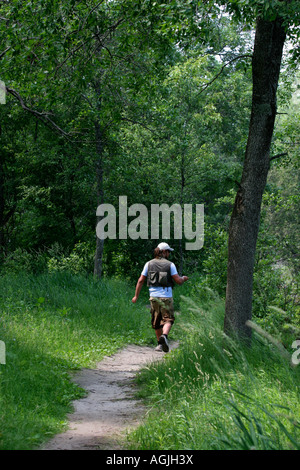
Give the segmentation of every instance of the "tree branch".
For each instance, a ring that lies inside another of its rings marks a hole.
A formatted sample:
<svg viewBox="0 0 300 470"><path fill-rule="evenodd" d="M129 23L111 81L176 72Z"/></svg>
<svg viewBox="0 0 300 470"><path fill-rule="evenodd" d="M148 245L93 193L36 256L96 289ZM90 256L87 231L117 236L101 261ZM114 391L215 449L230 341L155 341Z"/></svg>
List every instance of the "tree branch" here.
<svg viewBox="0 0 300 470"><path fill-rule="evenodd" d="M201 90L199 91L198 95L207 89L223 72L226 67L235 61L240 59L243 58L252 58L252 55L248 54L244 54L246 55L239 55L225 63L220 70L210 81L203 85L202 86Z"/></svg>
<svg viewBox="0 0 300 470"><path fill-rule="evenodd" d="M84 20L82 26L81 24L80 30L84 29L84 27L87 21L89 16L105 1L103 0L101 0L99 3L90 10Z"/></svg>
<svg viewBox="0 0 300 470"><path fill-rule="evenodd" d="M154 134L158 134L157 133L154 129L152 129L144 124L144 123L125 117L121 117L122 122L123 121L130 122L130 123L138 125L144 128Z"/></svg>
<svg viewBox="0 0 300 470"><path fill-rule="evenodd" d="M269 161L271 161L278 158L285 156L289 155L288 154L288 152L284 152L279 154L278 154L272 157L271 157Z"/></svg>
<svg viewBox="0 0 300 470"><path fill-rule="evenodd" d="M55 75L60 68L63 67L74 54L84 47L84 46L95 38L99 41L101 47L105 47L103 43L105 40L111 33L113 31L122 23L126 20L122 17L112 25L108 27L105 34L103 34L101 38L99 37L98 33L94 34L91 36L86 40L81 42L77 47L73 48L66 58L59 64L56 66ZM96 6L98 6L103 2L101 2Z"/></svg>
<svg viewBox="0 0 300 470"><path fill-rule="evenodd" d="M72 56L86 44L90 41L90 37L88 40L84 41L83 41L69 53L69 54L61 63L56 66L55 73L54 75L56 75L57 72Z"/></svg>
<svg viewBox="0 0 300 470"><path fill-rule="evenodd" d="M11 88L5 87L7 93L11 94L12 96L18 100L21 106L24 110L29 112L44 122L49 127L54 128L56 132L57 132L67 138L69 137L69 134L62 129L48 116L52 114L52 113L45 112L41 112L34 109L28 107L19 93L15 90Z"/></svg>
<svg viewBox="0 0 300 470"><path fill-rule="evenodd" d="M0 59L2 59L2 58L6 53L7 52L12 48L10 46L6 48L0 55Z"/></svg>

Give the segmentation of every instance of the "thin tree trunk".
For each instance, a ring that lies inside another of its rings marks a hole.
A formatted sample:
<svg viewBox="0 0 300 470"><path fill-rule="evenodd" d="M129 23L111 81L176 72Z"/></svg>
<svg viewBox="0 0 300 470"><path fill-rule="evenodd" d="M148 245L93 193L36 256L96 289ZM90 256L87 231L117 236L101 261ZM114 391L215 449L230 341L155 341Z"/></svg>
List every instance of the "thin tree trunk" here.
<svg viewBox="0 0 300 470"><path fill-rule="evenodd" d="M228 334L237 334L239 338L246 339L250 344L251 336L251 329L246 326L246 321L252 318L252 305L253 275L256 245L259 227L261 204L263 192L265 188L269 168L270 154L270 148L273 132L276 113L276 94L279 78L283 47L286 35L280 17L271 22L261 19L257 19L255 41L252 64L253 89L252 100L252 108L246 152L241 182L236 197L229 228L228 261L226 300L224 331Z"/></svg>
<svg viewBox="0 0 300 470"><path fill-rule="evenodd" d="M7 178L5 174L5 169L6 165L5 158L5 151L2 151L0 155L0 255L5 252L6 248L7 241L5 235L5 230L6 226L14 215L17 207L15 190L13 196L13 204L11 207L7 207L7 197L5 188L7 187ZM0 127L0 136L1 134L1 125Z"/></svg>
<svg viewBox="0 0 300 470"><path fill-rule="evenodd" d="M95 276L100 279L102 276L103 255L104 249L104 240L97 237L96 242L96 249L94 267L94 276Z"/></svg>
<svg viewBox="0 0 300 470"><path fill-rule="evenodd" d="M185 182L185 158L184 153L182 153L181 160L181 184L180 199L180 203L182 209L183 203L184 192ZM179 267L179 275L182 276L183 268L183 249L182 236L179 240L179 254L180 258Z"/></svg>
<svg viewBox="0 0 300 470"><path fill-rule="evenodd" d="M103 204L104 200L103 177L103 149L102 134L100 124L98 120L95 123L96 149L97 153L96 172L97 196L97 206ZM94 264L94 275L100 279L102 275L102 266L104 247L104 239L100 239L96 236L96 250ZM100 217L97 217L96 225L100 221Z"/></svg>
<svg viewBox="0 0 300 470"><path fill-rule="evenodd" d="M103 133L101 127L100 121L101 105L101 91L99 82L95 82L94 87L96 94L97 98L97 102L96 109L97 107L98 117L94 123L95 130L96 148L97 159L96 162L96 176L97 198L97 204L98 206L104 203L104 197L103 178L104 174L103 163L103 152L104 148L103 141ZM103 254L104 250L104 239L100 239L96 236L96 248L94 264L94 275L100 279L102 276ZM96 226L100 220L100 217L97 217Z"/></svg>

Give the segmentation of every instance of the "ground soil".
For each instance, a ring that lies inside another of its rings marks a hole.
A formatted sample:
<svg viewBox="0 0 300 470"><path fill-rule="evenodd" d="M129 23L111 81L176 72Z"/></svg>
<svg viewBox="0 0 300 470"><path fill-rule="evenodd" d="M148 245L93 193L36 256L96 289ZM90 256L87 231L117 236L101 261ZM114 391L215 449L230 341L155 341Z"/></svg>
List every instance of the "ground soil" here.
<svg viewBox="0 0 300 470"><path fill-rule="evenodd" d="M136 389L134 383L134 378L138 371L149 363L162 360L166 353L156 352L153 348L134 345L130 345L112 356L104 358L95 369L82 369L71 379L88 392L87 396L72 403L75 411L68 416L69 425L67 431L57 435L44 446L41 450L119 450L123 448L126 432L138 426L146 415L146 409L142 402L134 397ZM170 349L175 349L179 345L174 342Z"/></svg>

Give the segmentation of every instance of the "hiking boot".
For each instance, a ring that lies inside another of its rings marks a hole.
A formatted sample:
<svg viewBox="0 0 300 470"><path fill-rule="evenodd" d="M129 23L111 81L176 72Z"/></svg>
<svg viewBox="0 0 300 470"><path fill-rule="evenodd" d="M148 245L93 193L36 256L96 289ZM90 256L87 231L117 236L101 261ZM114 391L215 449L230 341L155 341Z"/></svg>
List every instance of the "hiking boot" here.
<svg viewBox="0 0 300 470"><path fill-rule="evenodd" d="M169 346L167 338L165 335L161 335L158 341L161 346L162 346L162 350L165 352L168 352L169 350Z"/></svg>
<svg viewBox="0 0 300 470"><path fill-rule="evenodd" d="M162 345L161 344L157 344L159 345L155 347L157 348L153 349L158 352L162 352L163 350Z"/></svg>

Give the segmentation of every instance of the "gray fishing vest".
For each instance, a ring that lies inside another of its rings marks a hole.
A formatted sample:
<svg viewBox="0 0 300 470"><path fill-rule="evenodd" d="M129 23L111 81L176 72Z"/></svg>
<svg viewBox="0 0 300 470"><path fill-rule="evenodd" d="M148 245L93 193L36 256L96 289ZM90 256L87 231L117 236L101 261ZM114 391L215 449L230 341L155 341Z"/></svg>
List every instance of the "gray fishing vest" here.
<svg viewBox="0 0 300 470"><path fill-rule="evenodd" d="M173 287L174 285L173 280L171 274L171 262L163 258L158 259L154 259L150 261L148 265L147 286L152 287Z"/></svg>

